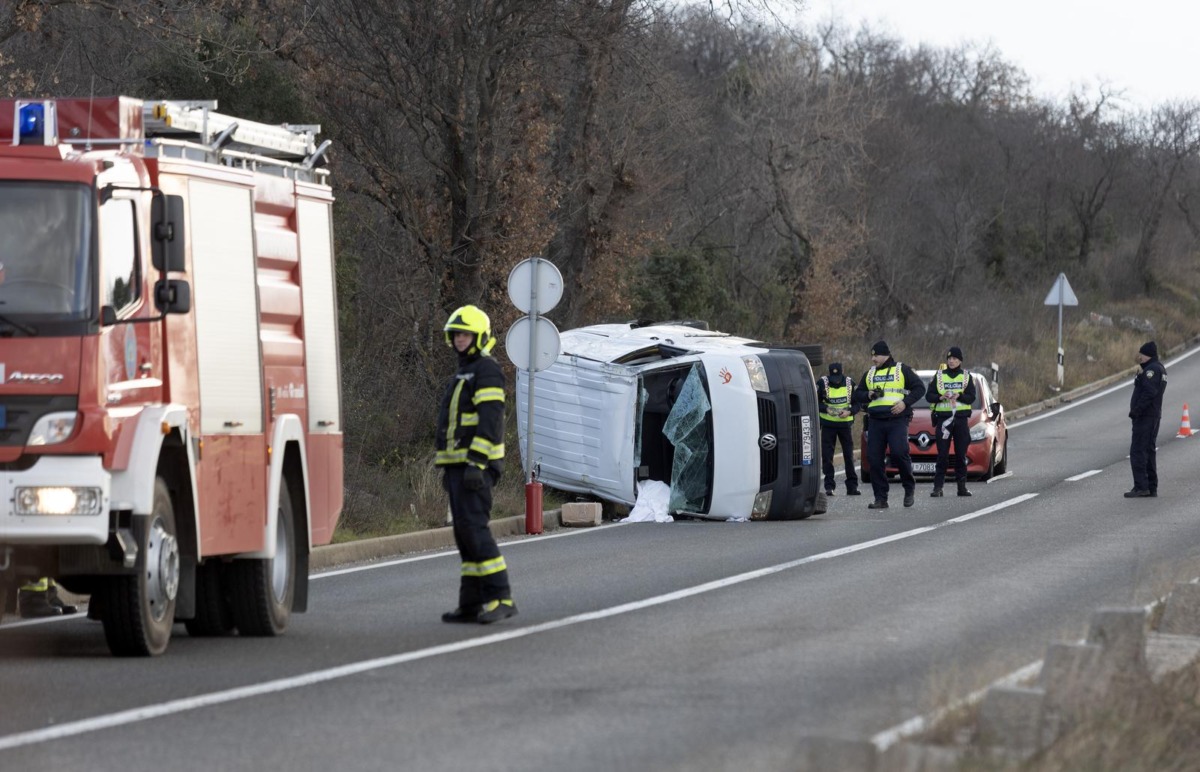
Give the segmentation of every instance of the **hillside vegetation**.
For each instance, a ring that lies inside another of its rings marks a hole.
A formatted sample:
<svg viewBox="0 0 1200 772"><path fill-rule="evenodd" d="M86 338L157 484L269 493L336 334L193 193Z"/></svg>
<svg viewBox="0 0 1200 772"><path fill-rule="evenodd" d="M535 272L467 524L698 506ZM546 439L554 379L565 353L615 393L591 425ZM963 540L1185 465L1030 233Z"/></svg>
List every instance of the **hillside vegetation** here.
<svg viewBox="0 0 1200 772"><path fill-rule="evenodd" d="M504 292L509 270L528 255L546 256L564 272L565 300L550 316L562 328L617 318L705 318L716 328L770 341L821 343L857 376L872 340L885 337L904 362L933 368L948 345L962 346L969 365L1000 364L1003 400L1011 407L1048 396L1056 381L1057 310L1041 304L1056 276L1065 272L1081 301L1065 315L1066 388L1130 366L1138 344L1153 336L1163 350L1200 332L1200 104L1179 102L1136 110L1109 89L1076 93L1060 104L1034 98L1024 73L992 48L913 49L867 28L787 28L778 22L802 3L726 0L687 5L659 0L466 0L432 3L425 0L167 0L18 0L0 5L0 91L19 96L133 95L147 98L218 99L220 111L265 122L317 123L332 141L348 483L343 535L385 533L442 522L446 509L429 459L437 396L454 363L440 331L450 309L471 301L490 311L499 336L519 316ZM515 458L497 512L522 507Z"/></svg>

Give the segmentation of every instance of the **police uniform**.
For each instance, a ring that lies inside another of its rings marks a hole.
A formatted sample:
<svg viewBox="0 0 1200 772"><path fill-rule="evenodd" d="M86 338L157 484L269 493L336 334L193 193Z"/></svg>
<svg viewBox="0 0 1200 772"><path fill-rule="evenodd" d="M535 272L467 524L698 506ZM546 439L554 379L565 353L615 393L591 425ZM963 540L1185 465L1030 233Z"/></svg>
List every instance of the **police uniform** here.
<svg viewBox="0 0 1200 772"><path fill-rule="evenodd" d="M959 362L957 367L950 367L948 362L941 366L927 387L926 398L931 407L931 420L936 439L937 457L932 497L942 496L951 442L955 451L957 492L959 496L972 496L966 486L967 466L967 453L970 442L970 432L969 421L977 395L973 377L962 369L962 353L960 348L951 346L946 355L947 360L954 358Z"/></svg>
<svg viewBox="0 0 1200 772"><path fill-rule="evenodd" d="M867 419L867 454L874 499L868 508L879 509L888 507L889 484L886 472L887 458L898 470L904 493L904 506L908 507L914 504L915 484L909 451L908 426L912 416L912 405L925 394L925 384L909 366L895 361L885 341L878 341L872 348L872 356L887 357L884 361L871 368L865 373L853 392L855 402L866 407ZM893 406L902 402L906 408L896 414L892 413Z"/></svg>
<svg viewBox="0 0 1200 772"><path fill-rule="evenodd" d="M444 469L443 486L449 496L454 536L462 561L458 608L441 616L444 622L477 622L485 624L512 616L518 612L512 599L506 563L489 528L493 486L501 476L504 453L504 374L490 352L495 343L486 313L474 306L463 306L452 313L444 328L447 343L457 351L460 363L457 372L446 388L438 415L436 464ZM453 339L460 332L473 336L464 350L458 350Z"/></svg>
<svg viewBox="0 0 1200 772"><path fill-rule="evenodd" d="M859 482L853 459L853 427L854 417L861 408L850 399L854 388L853 380L844 375L842 365L836 362L829 365L828 374L818 380L817 389L820 412L822 447L822 462L824 473L824 485L827 495L833 495L836 487L834 461L836 446L840 440L846 477L846 491L848 495L859 495Z"/></svg>
<svg viewBox="0 0 1200 772"><path fill-rule="evenodd" d="M1124 494L1125 498L1157 497L1158 483L1156 464L1156 442L1160 424L1163 398L1167 384L1166 370L1159 360L1156 343L1150 340L1140 348L1139 353L1146 361L1139 360L1141 371L1134 380L1134 388L1131 398L1129 416L1132 422L1132 436L1130 450L1130 460L1134 484L1132 489Z"/></svg>

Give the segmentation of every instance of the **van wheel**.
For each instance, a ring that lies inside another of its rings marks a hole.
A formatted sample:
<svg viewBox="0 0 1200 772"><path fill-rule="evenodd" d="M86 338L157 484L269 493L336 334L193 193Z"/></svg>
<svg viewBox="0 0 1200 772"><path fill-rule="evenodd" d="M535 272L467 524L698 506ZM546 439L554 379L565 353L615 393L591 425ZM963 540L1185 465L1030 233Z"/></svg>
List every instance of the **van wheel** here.
<svg viewBox="0 0 1200 772"><path fill-rule="evenodd" d="M235 627L231 607L225 593L225 581L223 575L223 564L218 561L211 560L196 567L196 605L194 618L184 622L187 632L194 637L217 637L231 634Z"/></svg>
<svg viewBox="0 0 1200 772"><path fill-rule="evenodd" d="M180 572L180 563L172 501L166 484L160 477L155 480L153 508L145 528L140 534L134 575L111 577L99 588L103 596L101 617L107 642L112 653L117 656L154 656L165 652L171 636Z"/></svg>
<svg viewBox="0 0 1200 772"><path fill-rule="evenodd" d="M815 499L813 514L816 515L824 514L827 512L828 502L827 495L823 492L818 492Z"/></svg>
<svg viewBox="0 0 1200 772"><path fill-rule="evenodd" d="M289 622L293 604L296 581L295 527L291 501L286 481L281 481L275 533L275 557L270 559L235 559L228 567L229 590L234 624L243 636L275 636L283 633Z"/></svg>

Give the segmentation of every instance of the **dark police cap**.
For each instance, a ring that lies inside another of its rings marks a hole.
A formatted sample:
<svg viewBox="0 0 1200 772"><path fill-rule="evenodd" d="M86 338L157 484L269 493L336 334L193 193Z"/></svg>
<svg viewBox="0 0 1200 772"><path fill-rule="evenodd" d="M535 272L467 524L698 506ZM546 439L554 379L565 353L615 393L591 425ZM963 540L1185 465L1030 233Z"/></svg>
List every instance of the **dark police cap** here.
<svg viewBox="0 0 1200 772"><path fill-rule="evenodd" d="M964 358L962 354L961 348L956 346L948 348L947 358L953 357L961 361L963 361Z"/></svg>
<svg viewBox="0 0 1200 772"><path fill-rule="evenodd" d="M828 371L830 375L836 376L842 374L842 364L839 362L834 362L829 365Z"/></svg>
<svg viewBox="0 0 1200 772"><path fill-rule="evenodd" d="M1153 341L1148 341L1139 348L1139 353L1150 358L1157 358L1158 355L1156 343Z"/></svg>
<svg viewBox="0 0 1200 772"><path fill-rule="evenodd" d="M882 356L890 356L890 350L887 343L881 339L872 346L871 352L873 356L879 355Z"/></svg>

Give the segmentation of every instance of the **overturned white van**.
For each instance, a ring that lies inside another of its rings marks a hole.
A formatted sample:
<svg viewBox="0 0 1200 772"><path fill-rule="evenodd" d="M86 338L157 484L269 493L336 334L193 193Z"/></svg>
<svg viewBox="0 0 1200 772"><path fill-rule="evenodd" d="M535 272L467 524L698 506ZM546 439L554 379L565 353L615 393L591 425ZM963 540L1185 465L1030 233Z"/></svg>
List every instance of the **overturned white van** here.
<svg viewBox="0 0 1200 772"><path fill-rule="evenodd" d="M777 347L688 324L637 325L636 323L594 325L561 333L561 352L553 366L535 374L532 462L536 479L547 486L627 505L635 504L638 481L658 479L671 487L670 509L674 514L717 519L743 518L769 520L801 519L826 511L821 479L818 402L809 354L819 358L819 347ZM517 410L522 464L530 455L527 451L528 372L517 372Z"/></svg>

